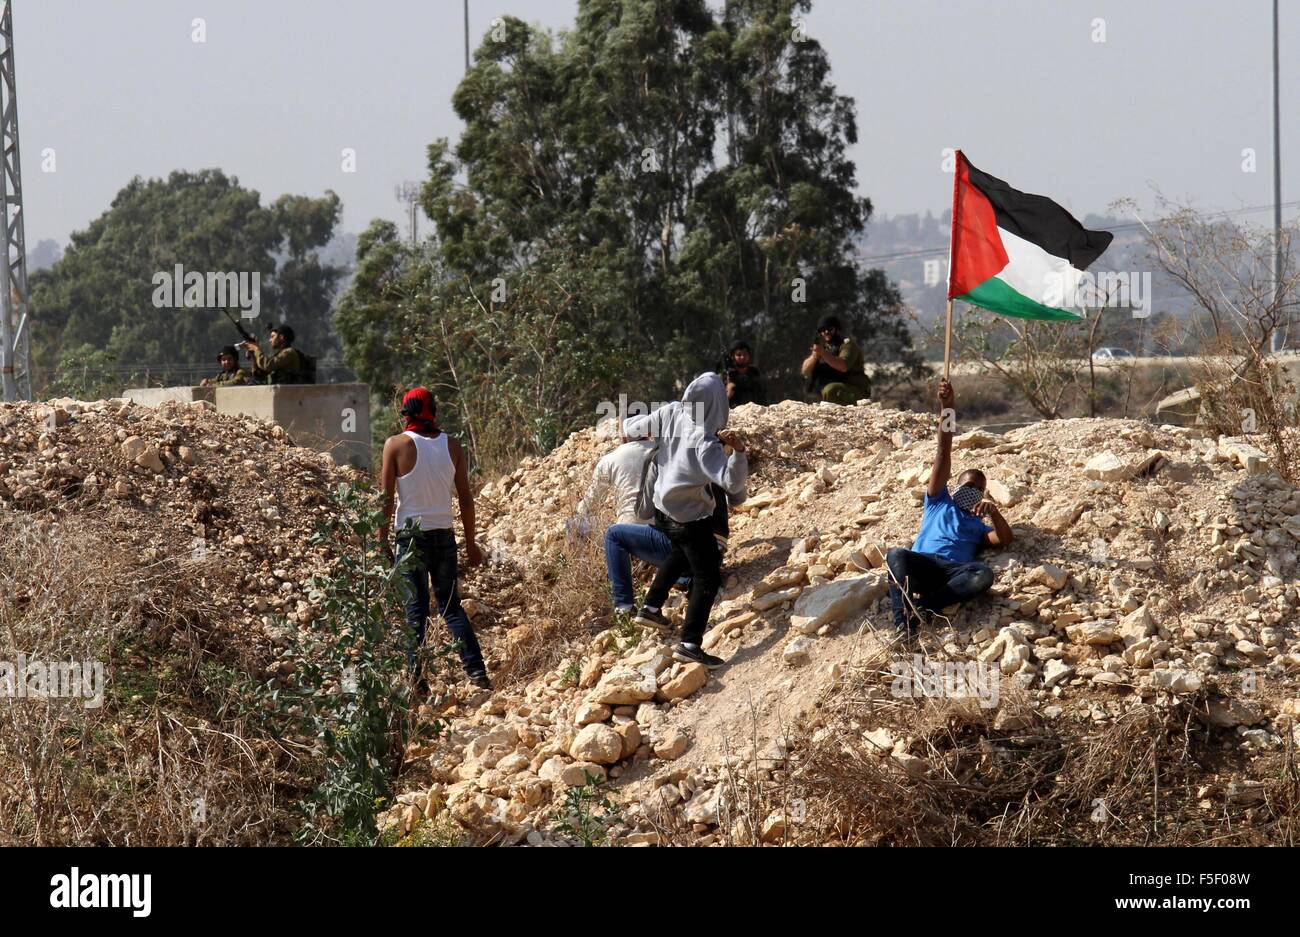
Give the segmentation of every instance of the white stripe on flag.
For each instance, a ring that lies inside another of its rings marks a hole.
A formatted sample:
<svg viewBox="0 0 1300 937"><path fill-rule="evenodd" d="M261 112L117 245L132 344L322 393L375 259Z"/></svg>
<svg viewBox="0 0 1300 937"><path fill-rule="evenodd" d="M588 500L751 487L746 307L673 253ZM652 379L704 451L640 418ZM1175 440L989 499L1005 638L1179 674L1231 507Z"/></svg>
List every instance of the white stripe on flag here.
<svg viewBox="0 0 1300 937"><path fill-rule="evenodd" d="M1071 266L1067 260L1051 254L1035 244L999 227L998 231L1010 261L997 276L1022 295L1045 306L1072 311L1083 315L1083 309L1076 303L1082 272Z"/></svg>

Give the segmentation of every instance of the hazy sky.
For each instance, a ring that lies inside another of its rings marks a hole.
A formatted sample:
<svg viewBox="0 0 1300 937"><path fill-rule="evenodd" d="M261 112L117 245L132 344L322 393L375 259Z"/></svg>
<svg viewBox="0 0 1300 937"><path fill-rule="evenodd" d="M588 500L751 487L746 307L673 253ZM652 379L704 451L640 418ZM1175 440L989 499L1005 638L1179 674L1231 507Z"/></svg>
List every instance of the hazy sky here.
<svg viewBox="0 0 1300 937"><path fill-rule="evenodd" d="M402 219L394 185L423 177L425 147L434 137L459 135L449 98L463 71L462 0L14 0L19 106L29 248L45 237L61 242L107 209L114 194L133 176L164 176L173 169L222 168L270 200L285 192L316 195L333 188L344 201L343 229L360 232L374 216ZM943 147L961 146L976 165L1022 189L1052 196L1079 215L1102 211L1119 196L1149 197L1152 186L1211 210L1271 203L1271 4L1263 0L816 0L807 31L827 47L837 88L857 101L860 135L854 151L860 188L881 212L941 211L950 200L951 181L939 168ZM1300 0L1282 0L1282 23L1284 200L1300 200ZM571 25L577 0L469 0L474 47L497 14L508 13L552 27ZM1257 172L1242 172L1243 148L1257 150ZM343 172L341 150L356 150L356 173ZM206 22L206 43L191 41L195 17ZM41 171L47 150L53 150L55 172ZM1097 19L1104 20L1105 42L1097 42Z"/></svg>

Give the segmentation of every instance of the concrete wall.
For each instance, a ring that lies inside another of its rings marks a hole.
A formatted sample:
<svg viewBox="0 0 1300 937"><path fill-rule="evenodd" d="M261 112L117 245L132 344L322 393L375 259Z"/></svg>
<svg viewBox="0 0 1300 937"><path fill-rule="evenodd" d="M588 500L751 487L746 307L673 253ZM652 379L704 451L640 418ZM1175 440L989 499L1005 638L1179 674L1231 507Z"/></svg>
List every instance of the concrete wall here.
<svg viewBox="0 0 1300 937"><path fill-rule="evenodd" d="M157 406L167 401L187 402L209 399L219 413L242 415L278 423L287 431L296 445L330 453L335 462L369 470L370 464L369 387L364 384L331 384L327 385L262 385L239 387L187 387L130 389L123 395L140 405Z"/></svg>
<svg viewBox="0 0 1300 937"><path fill-rule="evenodd" d="M126 390L123 396L140 405L155 407L167 402L189 403L201 400L214 402L215 387L163 387L161 388L143 388Z"/></svg>

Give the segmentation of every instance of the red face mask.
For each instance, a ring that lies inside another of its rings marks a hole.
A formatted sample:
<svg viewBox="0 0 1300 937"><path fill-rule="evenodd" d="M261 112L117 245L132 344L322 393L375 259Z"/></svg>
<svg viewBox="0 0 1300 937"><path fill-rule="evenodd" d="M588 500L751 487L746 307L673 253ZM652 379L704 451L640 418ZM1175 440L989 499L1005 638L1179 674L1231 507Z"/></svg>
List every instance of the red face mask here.
<svg viewBox="0 0 1300 937"><path fill-rule="evenodd" d="M401 412L405 419L405 429L409 431L430 432L437 430L434 398L430 391L423 387L417 387L408 392L403 399Z"/></svg>

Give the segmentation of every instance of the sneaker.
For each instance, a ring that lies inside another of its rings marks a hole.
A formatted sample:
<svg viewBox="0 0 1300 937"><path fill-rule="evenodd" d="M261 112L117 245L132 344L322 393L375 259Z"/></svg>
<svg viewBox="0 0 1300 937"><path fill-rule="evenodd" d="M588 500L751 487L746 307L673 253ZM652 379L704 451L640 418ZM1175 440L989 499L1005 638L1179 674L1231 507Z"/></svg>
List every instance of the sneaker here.
<svg viewBox="0 0 1300 937"><path fill-rule="evenodd" d="M660 612L652 611L643 606L633 620L638 624L649 626L661 632L668 632L674 629L672 622Z"/></svg>
<svg viewBox="0 0 1300 937"><path fill-rule="evenodd" d="M492 690L492 684L486 672L470 673L468 679L471 685L483 690Z"/></svg>
<svg viewBox="0 0 1300 937"><path fill-rule="evenodd" d="M913 623L910 619L908 623L901 627L895 624L893 641L898 645L905 648L910 648L916 645L920 633Z"/></svg>
<svg viewBox="0 0 1300 937"><path fill-rule="evenodd" d="M686 663L700 663L710 670L719 668L726 663L723 659L706 653L697 645L681 642L674 646L672 656L675 661Z"/></svg>
<svg viewBox="0 0 1300 937"><path fill-rule="evenodd" d="M933 625L935 613L924 607L916 606L906 610L904 615L905 619L905 627L899 627L895 622L895 628L899 634L912 638L916 636L923 630L927 630Z"/></svg>

